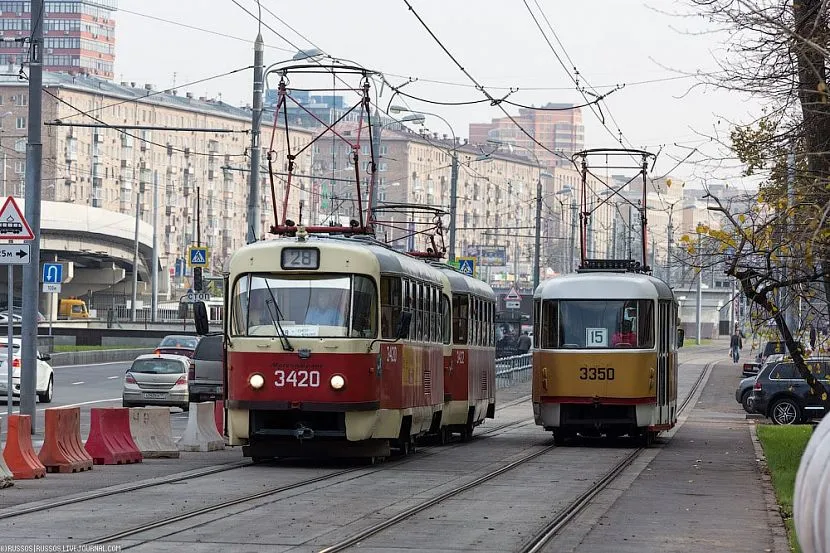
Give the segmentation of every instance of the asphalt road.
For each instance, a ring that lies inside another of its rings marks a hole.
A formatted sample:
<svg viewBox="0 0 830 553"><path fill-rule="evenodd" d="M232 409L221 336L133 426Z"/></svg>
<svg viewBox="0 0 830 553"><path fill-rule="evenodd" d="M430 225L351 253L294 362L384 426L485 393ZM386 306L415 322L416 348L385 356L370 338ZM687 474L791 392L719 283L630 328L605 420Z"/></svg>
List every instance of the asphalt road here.
<svg viewBox="0 0 830 553"><path fill-rule="evenodd" d="M41 403L36 404L37 419L33 439L35 445L43 439L44 421L44 412L46 408L66 406L79 406L81 411L81 439L86 439L89 431L90 409L94 407L121 407L121 397L123 376L131 362L98 363L97 364L54 367L54 395L52 403L47 404ZM174 436L180 436L186 425L187 414L176 408L171 408ZM8 412L6 396L0 396L0 419L5 434L5 419ZM19 405L15 399L12 412L19 413Z"/></svg>

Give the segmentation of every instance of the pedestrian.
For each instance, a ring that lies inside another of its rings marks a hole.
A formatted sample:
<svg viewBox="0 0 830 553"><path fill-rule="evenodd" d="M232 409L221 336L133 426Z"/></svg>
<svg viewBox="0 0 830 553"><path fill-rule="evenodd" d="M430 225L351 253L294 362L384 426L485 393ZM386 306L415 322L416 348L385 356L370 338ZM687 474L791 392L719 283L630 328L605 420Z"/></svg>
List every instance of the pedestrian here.
<svg viewBox="0 0 830 553"><path fill-rule="evenodd" d="M524 331L518 340L518 353L523 354L528 353L531 347L532 342L529 336L528 331Z"/></svg>
<svg viewBox="0 0 830 553"><path fill-rule="evenodd" d="M815 350L816 348L817 337L817 333L815 328L812 323L809 326L809 342L811 350Z"/></svg>
<svg viewBox="0 0 830 553"><path fill-rule="evenodd" d="M730 353L733 360L733 363L737 363L740 357L740 351L743 347L741 333L736 330L736 332L732 334L730 341Z"/></svg>

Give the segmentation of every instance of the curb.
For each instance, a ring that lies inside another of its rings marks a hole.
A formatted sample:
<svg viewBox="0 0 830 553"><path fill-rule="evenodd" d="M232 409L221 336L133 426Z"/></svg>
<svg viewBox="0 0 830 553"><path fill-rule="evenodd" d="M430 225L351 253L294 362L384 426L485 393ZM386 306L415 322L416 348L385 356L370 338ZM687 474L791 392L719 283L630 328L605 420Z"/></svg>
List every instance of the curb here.
<svg viewBox="0 0 830 553"><path fill-rule="evenodd" d="M117 349L95 350L71 352L64 352L52 353L49 363L53 368L74 365L86 365L100 363L121 362L132 361L140 355L153 352L155 348L137 348L133 349Z"/></svg>
<svg viewBox="0 0 830 553"><path fill-rule="evenodd" d="M750 422L749 427L751 439L755 450L760 476L766 508L767 517L773 540L771 552L775 553L790 553L790 549L786 527L778 505L763 449L757 436L756 424Z"/></svg>

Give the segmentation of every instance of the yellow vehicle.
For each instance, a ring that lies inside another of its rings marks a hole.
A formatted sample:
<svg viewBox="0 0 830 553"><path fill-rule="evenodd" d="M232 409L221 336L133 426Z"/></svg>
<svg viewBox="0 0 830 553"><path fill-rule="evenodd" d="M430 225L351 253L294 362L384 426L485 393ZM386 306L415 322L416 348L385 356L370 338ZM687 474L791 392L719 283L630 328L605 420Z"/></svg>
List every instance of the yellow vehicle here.
<svg viewBox="0 0 830 553"><path fill-rule="evenodd" d="M89 318L89 312L86 303L82 300L72 297L74 298L68 298L60 299L58 314L58 319L85 319Z"/></svg>

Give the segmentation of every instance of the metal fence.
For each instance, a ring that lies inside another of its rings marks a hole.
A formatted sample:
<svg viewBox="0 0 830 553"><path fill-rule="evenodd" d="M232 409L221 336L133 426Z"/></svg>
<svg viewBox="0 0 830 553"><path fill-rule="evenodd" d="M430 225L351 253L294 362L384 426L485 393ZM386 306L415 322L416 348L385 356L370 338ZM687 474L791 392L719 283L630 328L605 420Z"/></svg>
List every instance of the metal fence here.
<svg viewBox="0 0 830 553"><path fill-rule="evenodd" d="M507 388L515 384L528 381L531 377L532 371L532 353L524 354L496 359L496 377L497 389Z"/></svg>

